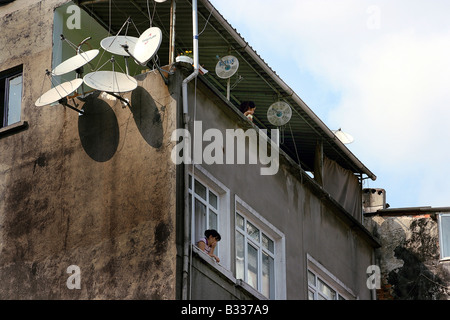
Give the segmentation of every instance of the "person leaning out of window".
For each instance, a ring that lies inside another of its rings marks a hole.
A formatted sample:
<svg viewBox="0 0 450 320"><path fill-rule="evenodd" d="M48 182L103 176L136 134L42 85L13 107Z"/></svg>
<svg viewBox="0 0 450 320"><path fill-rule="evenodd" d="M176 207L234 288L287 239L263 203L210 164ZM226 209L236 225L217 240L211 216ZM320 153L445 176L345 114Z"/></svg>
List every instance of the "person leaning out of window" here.
<svg viewBox="0 0 450 320"><path fill-rule="evenodd" d="M221 236L220 235L217 231L213 229L209 229L204 232L204 237L200 239L197 243L197 245L201 250L205 252L216 260L216 262L220 262L220 259L214 254L214 250L217 244L217 242L221 240Z"/></svg>

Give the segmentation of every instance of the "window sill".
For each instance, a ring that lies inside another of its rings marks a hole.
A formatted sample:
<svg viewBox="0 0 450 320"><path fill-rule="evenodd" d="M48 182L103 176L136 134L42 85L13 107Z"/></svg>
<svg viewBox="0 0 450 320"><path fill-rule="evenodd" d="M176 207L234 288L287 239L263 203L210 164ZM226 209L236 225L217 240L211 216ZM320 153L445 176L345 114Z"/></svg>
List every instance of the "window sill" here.
<svg viewBox="0 0 450 320"><path fill-rule="evenodd" d="M0 138L7 136L8 136L17 132L24 130L28 128L28 122L26 121L21 121L7 126L5 127L0 128Z"/></svg>
<svg viewBox="0 0 450 320"><path fill-rule="evenodd" d="M231 271L227 269L219 263L216 262L214 258L211 257L203 251L196 246L192 244L192 249L195 254L215 270L224 277L231 282L237 287L241 288L253 296L257 299L262 300L267 300L269 299L241 279L236 279L233 275Z"/></svg>

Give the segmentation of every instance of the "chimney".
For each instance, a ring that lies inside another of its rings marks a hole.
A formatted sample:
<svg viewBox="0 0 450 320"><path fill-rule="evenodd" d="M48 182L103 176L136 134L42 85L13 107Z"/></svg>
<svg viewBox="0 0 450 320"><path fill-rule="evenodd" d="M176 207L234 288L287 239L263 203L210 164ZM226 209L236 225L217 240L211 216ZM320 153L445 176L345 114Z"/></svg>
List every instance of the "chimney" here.
<svg viewBox="0 0 450 320"><path fill-rule="evenodd" d="M362 197L363 213L373 213L379 210L387 208L386 207L386 193L384 189L378 188L364 188L362 193Z"/></svg>

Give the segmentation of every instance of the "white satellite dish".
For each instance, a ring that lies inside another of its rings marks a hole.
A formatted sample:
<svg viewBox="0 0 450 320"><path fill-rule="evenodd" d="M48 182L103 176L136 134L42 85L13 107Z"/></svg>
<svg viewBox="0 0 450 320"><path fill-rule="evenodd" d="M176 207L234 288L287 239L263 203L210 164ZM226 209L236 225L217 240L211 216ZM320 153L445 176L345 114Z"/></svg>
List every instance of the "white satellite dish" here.
<svg viewBox="0 0 450 320"><path fill-rule="evenodd" d="M129 52L133 52L136 44L138 42L138 38L124 35L126 36L111 36L103 39L100 43L101 47L105 50L113 54L124 56L129 56L129 54L125 51L124 46L128 46L128 48Z"/></svg>
<svg viewBox="0 0 450 320"><path fill-rule="evenodd" d="M90 87L101 91L117 93L133 91L137 86L137 81L132 77L124 73L112 71L95 71L85 75L83 79L86 85Z"/></svg>
<svg viewBox="0 0 450 320"><path fill-rule="evenodd" d="M39 98L35 103L36 106L42 106L54 103L66 97L72 93L80 87L83 82L84 81L78 78L71 81L65 82L49 90L39 97Z"/></svg>
<svg viewBox="0 0 450 320"><path fill-rule="evenodd" d="M332 130L332 131L335 135L342 143L347 144L352 143L354 140L354 138L349 134L341 130L341 128L337 129L339 130Z"/></svg>
<svg viewBox="0 0 450 320"><path fill-rule="evenodd" d="M157 27L151 27L144 31L140 36L135 44L134 51L129 51L132 52L132 56L138 63L142 65L146 65L151 58L155 55L159 48L161 44L162 40L162 34L161 30Z"/></svg>
<svg viewBox="0 0 450 320"><path fill-rule="evenodd" d="M228 55L223 57L219 59L218 63L216 64L215 71L218 77L222 79L227 79L233 76L237 71L239 67L239 62L237 58L231 55Z"/></svg>
<svg viewBox="0 0 450 320"><path fill-rule="evenodd" d="M292 110L290 106L286 102L280 101L278 101L274 103L268 108L267 114L267 118L270 123L278 127L281 126L285 125L291 118L292 114Z"/></svg>
<svg viewBox="0 0 450 320"><path fill-rule="evenodd" d="M98 49L95 49L84 52L83 52L66 60L53 69L52 74L56 76L62 75L75 70L79 68L88 63L96 57L99 52L99 50Z"/></svg>

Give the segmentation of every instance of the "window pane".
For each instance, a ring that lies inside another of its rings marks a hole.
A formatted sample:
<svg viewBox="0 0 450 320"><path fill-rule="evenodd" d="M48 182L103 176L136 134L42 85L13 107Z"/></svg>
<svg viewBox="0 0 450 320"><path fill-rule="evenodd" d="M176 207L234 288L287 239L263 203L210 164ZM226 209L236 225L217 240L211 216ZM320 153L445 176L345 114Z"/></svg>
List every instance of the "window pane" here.
<svg viewBox="0 0 450 320"><path fill-rule="evenodd" d="M202 203L199 200L195 199L195 208L194 212L195 216L195 225L196 241L201 238L204 237L204 232L206 229L206 206Z"/></svg>
<svg viewBox="0 0 450 320"><path fill-rule="evenodd" d="M242 230L244 230L244 218L238 214L236 212L236 226Z"/></svg>
<svg viewBox="0 0 450 320"><path fill-rule="evenodd" d="M440 244L442 248L442 258L450 257L450 216L441 216L441 222L442 242L444 242Z"/></svg>
<svg viewBox="0 0 450 320"><path fill-rule="evenodd" d="M244 251L245 241L244 237L241 233L237 232L236 233L236 278L239 279L243 279L244 281L244 269L245 271L244 259L245 249Z"/></svg>
<svg viewBox="0 0 450 320"><path fill-rule="evenodd" d="M217 214L215 213L211 210L209 210L209 224L208 229L213 229L217 230L218 229L217 224Z"/></svg>
<svg viewBox="0 0 450 320"><path fill-rule="evenodd" d="M308 290L308 299L310 300L314 300L314 292L310 290Z"/></svg>
<svg viewBox="0 0 450 320"><path fill-rule="evenodd" d="M217 209L217 196L210 191L209 194L209 201L210 205L216 209Z"/></svg>
<svg viewBox="0 0 450 320"><path fill-rule="evenodd" d="M309 284L315 287L316 285L315 279L315 275L310 271L308 271L308 284Z"/></svg>
<svg viewBox="0 0 450 320"><path fill-rule="evenodd" d="M247 268L248 268L247 277L248 275L247 283L253 287L253 288L258 289L257 285L258 283L258 254L257 249L256 249L248 243L247 250L248 263Z"/></svg>
<svg viewBox="0 0 450 320"><path fill-rule="evenodd" d="M259 243L260 239L260 234L259 229L258 229L253 225L249 222L247 222L247 231L248 235L258 243Z"/></svg>
<svg viewBox="0 0 450 320"><path fill-rule="evenodd" d="M262 234L262 243L263 247L270 251L270 252L274 253L274 242L270 239L264 234Z"/></svg>
<svg viewBox="0 0 450 320"><path fill-rule="evenodd" d="M206 187L196 180L195 181L195 193L205 200L206 200Z"/></svg>
<svg viewBox="0 0 450 320"><path fill-rule="evenodd" d="M192 188L192 177L193 176L189 175L189 180L188 178L189 182L188 183L190 191Z"/></svg>
<svg viewBox="0 0 450 320"><path fill-rule="evenodd" d="M274 262L273 258L268 255L264 253L262 255L262 292L265 296L269 298L273 298L274 296Z"/></svg>
<svg viewBox="0 0 450 320"><path fill-rule="evenodd" d="M336 296L336 292L332 289L329 286L319 279L318 280L318 288L321 293L322 293L326 296L331 300L335 300Z"/></svg>
<svg viewBox="0 0 450 320"><path fill-rule="evenodd" d="M8 98L8 120L7 125L12 124L20 121L21 106L22 92L22 75L18 75L9 79L9 88L7 88L9 93Z"/></svg>

